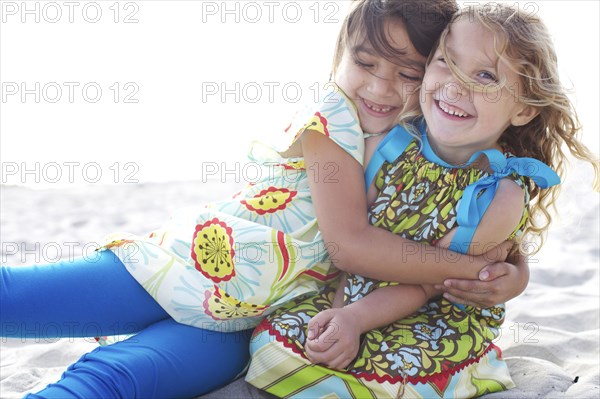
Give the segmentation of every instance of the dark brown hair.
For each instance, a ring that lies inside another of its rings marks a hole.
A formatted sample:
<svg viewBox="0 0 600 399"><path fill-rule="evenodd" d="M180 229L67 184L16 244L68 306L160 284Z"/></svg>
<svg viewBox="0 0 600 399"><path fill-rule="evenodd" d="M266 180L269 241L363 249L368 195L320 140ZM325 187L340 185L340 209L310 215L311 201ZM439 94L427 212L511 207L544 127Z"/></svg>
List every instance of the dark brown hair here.
<svg viewBox="0 0 600 399"><path fill-rule="evenodd" d="M420 54L427 57L445 28L458 8L455 0L354 0L351 9L343 23L337 42L334 55L333 68L334 72L351 40L358 43L368 42L379 55L396 64L402 64L403 52L396 49L387 41L385 21L398 21L402 22L413 45Z"/></svg>

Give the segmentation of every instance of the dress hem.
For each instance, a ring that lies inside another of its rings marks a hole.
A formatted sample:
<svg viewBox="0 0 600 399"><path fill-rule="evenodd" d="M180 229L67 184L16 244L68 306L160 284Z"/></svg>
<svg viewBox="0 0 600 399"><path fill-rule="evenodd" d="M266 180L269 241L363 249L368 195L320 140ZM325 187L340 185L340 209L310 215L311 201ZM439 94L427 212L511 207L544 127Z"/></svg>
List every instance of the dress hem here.
<svg viewBox="0 0 600 399"><path fill-rule="evenodd" d="M414 377L410 376L393 378L388 375L381 376L363 372L356 372L348 371L348 373L357 378L363 379L367 381L374 381L380 383L409 383L413 385L420 384L425 384L433 381L447 378L456 374L475 363L479 363L482 358L487 355L493 350L497 353L497 358L502 360L502 352L500 348L491 342L488 347L477 357L465 361L455 366L444 371L424 376ZM290 343L288 338L282 335L272 328L267 327L269 324L265 318L256 328L254 333L255 335L266 330L270 336L275 338L279 342L286 348L301 356L304 359L308 360L305 354L295 345Z"/></svg>

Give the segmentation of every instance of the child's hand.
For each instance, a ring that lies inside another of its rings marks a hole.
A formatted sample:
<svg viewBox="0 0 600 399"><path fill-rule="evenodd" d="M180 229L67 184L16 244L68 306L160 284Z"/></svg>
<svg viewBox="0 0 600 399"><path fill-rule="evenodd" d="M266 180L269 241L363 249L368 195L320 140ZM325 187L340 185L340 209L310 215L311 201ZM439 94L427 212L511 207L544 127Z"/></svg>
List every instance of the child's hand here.
<svg viewBox="0 0 600 399"><path fill-rule="evenodd" d="M514 243L510 241L506 241L482 255L486 262L492 262L480 270L478 280L446 279L443 285L436 285L435 288L443 291L443 297L452 302L480 308L487 308L507 301L517 296L525 290L529 279L529 270L526 258L520 255L513 255L508 261L515 263L503 262Z"/></svg>
<svg viewBox="0 0 600 399"><path fill-rule="evenodd" d="M343 369L349 365L351 361L355 358L358 352L360 341L360 330L359 325L352 312L346 308L337 308L335 309L329 309L321 312L311 319L308 325L308 338L305 345L305 351L309 359L315 364L319 363L331 368L338 369Z"/></svg>
<svg viewBox="0 0 600 399"><path fill-rule="evenodd" d="M436 288L440 289L444 292L443 297L452 302L480 308L487 308L507 301L517 296L523 291L527 284L528 276L528 270L523 270L512 264L504 262L498 262L487 266L480 271L480 280L471 280L449 279L445 281L443 285L437 285Z"/></svg>

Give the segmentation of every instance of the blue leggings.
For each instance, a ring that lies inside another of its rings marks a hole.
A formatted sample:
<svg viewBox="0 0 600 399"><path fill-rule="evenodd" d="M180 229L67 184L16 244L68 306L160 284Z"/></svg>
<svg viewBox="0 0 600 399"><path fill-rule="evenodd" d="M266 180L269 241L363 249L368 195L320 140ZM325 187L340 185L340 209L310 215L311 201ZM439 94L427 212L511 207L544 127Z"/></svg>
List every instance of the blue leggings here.
<svg viewBox="0 0 600 399"><path fill-rule="evenodd" d="M83 258L41 266L13 267L1 266L0 271L0 336L15 338L35 338L86 337L138 333L129 339L112 345L100 347L83 356L66 370L59 382L49 385L39 393L26 396L33 398L191 398L225 385L244 369L249 359L248 347L251 334L250 330L234 333L224 333L200 329L176 323L134 279L111 251L101 251L97 260L87 260Z"/></svg>

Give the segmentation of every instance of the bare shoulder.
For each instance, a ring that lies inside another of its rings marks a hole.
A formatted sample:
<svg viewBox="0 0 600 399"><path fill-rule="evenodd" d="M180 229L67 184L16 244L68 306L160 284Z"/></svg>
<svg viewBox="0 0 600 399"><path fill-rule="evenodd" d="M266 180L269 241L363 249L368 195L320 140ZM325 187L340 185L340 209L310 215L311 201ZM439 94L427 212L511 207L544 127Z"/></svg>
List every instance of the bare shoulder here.
<svg viewBox="0 0 600 399"><path fill-rule="evenodd" d="M364 163L365 169L368 164L379 144L386 136L386 134L381 134L381 135L369 137L365 140L365 161Z"/></svg>
<svg viewBox="0 0 600 399"><path fill-rule="evenodd" d="M500 180L498 188L493 200L492 204L496 203L496 206L506 210L514 208L522 212L525 199L525 192L523 187L522 187L513 180L509 178L504 178Z"/></svg>

